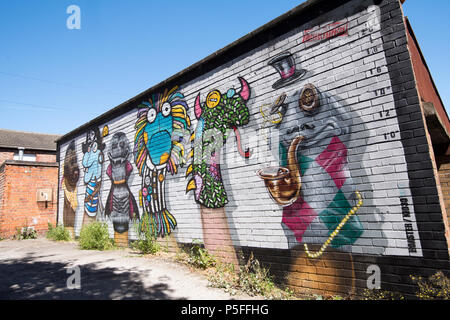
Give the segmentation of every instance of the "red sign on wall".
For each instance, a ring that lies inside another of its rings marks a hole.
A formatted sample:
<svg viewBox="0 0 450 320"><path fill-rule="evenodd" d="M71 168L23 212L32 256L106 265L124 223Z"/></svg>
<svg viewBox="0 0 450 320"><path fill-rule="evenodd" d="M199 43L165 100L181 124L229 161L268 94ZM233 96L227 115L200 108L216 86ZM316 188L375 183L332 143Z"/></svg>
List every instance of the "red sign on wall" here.
<svg viewBox="0 0 450 320"><path fill-rule="evenodd" d="M342 21L331 23L325 26L318 29L316 28L304 30L303 42L324 40L333 38L337 36L348 36L348 22Z"/></svg>

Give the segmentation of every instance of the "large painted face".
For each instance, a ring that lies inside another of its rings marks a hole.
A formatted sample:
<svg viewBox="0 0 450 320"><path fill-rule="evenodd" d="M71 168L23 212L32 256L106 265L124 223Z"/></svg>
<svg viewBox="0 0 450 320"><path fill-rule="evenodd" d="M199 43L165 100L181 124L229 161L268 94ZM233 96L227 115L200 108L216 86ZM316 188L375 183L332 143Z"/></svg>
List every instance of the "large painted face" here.
<svg viewBox="0 0 450 320"><path fill-rule="evenodd" d="M172 148L173 118L171 113L172 109L170 103L166 102L156 108L147 103L144 103L151 108L147 111L147 122L144 128L144 136L146 147L148 151L150 159L153 165L158 166L166 164L170 156Z"/></svg>
<svg viewBox="0 0 450 320"><path fill-rule="evenodd" d="M79 169L77 161L77 155L75 150L75 146L74 142L72 142L67 149L64 161L64 177L67 183L71 186L76 186L77 183L79 178Z"/></svg>
<svg viewBox="0 0 450 320"><path fill-rule="evenodd" d="M296 137L301 136L305 137L305 141L301 144L301 148L316 147L320 147L327 146L333 137L338 136L342 136L350 133L351 120L343 106L337 100L327 93L321 93L317 92L317 105L312 108L301 107L302 103L308 102L308 97L303 96L298 100L289 104L282 121L278 128L280 135L280 141L286 149Z"/></svg>

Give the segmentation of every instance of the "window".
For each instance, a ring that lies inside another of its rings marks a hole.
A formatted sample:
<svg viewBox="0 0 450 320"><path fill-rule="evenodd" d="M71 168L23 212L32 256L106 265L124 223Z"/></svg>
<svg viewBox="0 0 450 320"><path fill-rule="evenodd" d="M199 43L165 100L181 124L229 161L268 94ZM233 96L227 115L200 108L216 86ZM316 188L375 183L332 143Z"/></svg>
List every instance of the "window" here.
<svg viewBox="0 0 450 320"><path fill-rule="evenodd" d="M36 154L29 154L25 153L22 155L22 159L20 159L20 156L19 152L16 152L14 155L13 159L15 160L28 161L36 161Z"/></svg>

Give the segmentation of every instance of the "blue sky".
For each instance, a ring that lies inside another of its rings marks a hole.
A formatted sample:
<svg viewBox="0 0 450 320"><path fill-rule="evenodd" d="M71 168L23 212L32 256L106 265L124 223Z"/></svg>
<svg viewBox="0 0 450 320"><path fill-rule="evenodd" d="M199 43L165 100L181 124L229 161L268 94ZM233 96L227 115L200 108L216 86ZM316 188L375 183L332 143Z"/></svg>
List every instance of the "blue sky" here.
<svg viewBox="0 0 450 320"><path fill-rule="evenodd" d="M229 0L225 2L200 0L189 1L121 0L42 0L38 0L0 1L0 128L45 133L64 134L149 88L245 35L303 2L298 0ZM450 109L449 74L450 65L447 58L450 51L450 44L448 40L450 0L433 0L431 5L428 1L407 0L403 10L410 20L445 105ZM81 30L69 30L66 26L67 14L66 9L71 3L81 7Z"/></svg>

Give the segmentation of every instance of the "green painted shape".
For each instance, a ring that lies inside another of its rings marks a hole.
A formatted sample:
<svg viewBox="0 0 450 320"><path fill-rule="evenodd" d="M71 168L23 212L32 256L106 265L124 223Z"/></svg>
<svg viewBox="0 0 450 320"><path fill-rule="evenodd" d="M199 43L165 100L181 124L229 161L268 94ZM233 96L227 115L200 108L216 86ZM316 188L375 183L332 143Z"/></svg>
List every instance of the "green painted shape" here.
<svg viewBox="0 0 450 320"><path fill-rule="evenodd" d="M305 156L298 153L297 154L298 163L300 167L302 177L304 175L314 161L314 159ZM287 151L289 150L280 143L279 146L279 152L280 164L283 168L287 166Z"/></svg>
<svg viewBox="0 0 450 320"><path fill-rule="evenodd" d="M326 225L329 230L329 236L336 229L341 221L342 221L352 208L352 207L341 190L339 190L334 199L330 204L327 209L323 210L319 215L321 221ZM351 245L361 236L364 231L363 226L356 214L352 216L342 228L337 236L333 240L330 245L334 248L338 248L345 245Z"/></svg>

